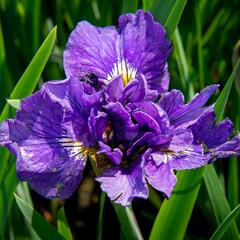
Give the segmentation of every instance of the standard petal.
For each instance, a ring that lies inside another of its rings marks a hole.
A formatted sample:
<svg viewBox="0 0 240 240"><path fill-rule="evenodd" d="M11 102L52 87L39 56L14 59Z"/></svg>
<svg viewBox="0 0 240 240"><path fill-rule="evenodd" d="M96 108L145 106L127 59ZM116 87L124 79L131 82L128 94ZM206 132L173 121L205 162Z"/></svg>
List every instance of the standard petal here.
<svg viewBox="0 0 240 240"><path fill-rule="evenodd" d="M81 21L83 22L79 22L77 26L70 36L64 52L64 67L67 77L72 76L78 78L80 78L89 73L93 73L97 75L98 78L105 80L116 62L117 62L117 56L115 44L116 44L117 40L118 33L114 27L99 28L92 25L85 21Z"/></svg>
<svg viewBox="0 0 240 240"><path fill-rule="evenodd" d="M124 206L128 206L136 196L137 197L146 199L148 196L148 191L147 184L143 176L142 170L139 164L138 165L132 166L127 169L123 169L121 170L118 168L106 170L101 176L96 178L97 181L100 182L102 191L105 191L111 200Z"/></svg>
<svg viewBox="0 0 240 240"><path fill-rule="evenodd" d="M122 15L119 19L119 26L121 35L120 42L120 46L122 50L122 54L121 59L125 59L130 65L140 73L144 75L151 89L155 89L161 92L165 92L168 88L169 83L169 79L166 61L171 51L171 43L167 40L166 36L166 32L164 28L158 23L154 21L153 16L148 12L144 12L143 10L139 10L134 14L128 14Z"/></svg>
<svg viewBox="0 0 240 240"><path fill-rule="evenodd" d="M175 177L173 170L167 165L169 164L161 164L160 166L154 165L156 164L152 161L147 161L146 165L144 166L144 170L145 176L150 185L151 185L156 189L162 192L169 198L172 192L174 187L176 184L176 175Z"/></svg>

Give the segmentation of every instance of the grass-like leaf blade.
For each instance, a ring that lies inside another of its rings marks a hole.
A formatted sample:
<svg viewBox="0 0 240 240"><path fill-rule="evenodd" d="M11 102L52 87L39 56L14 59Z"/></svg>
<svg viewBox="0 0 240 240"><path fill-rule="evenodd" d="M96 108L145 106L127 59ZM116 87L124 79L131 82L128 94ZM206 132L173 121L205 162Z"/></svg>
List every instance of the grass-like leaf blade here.
<svg viewBox="0 0 240 240"><path fill-rule="evenodd" d="M103 238L103 225L104 209L106 197L106 193L105 192L101 192L100 201L100 208L98 220L97 229L97 237L96 235L97 240L102 240Z"/></svg>
<svg viewBox="0 0 240 240"><path fill-rule="evenodd" d="M151 6L152 6L153 0L144 0L142 1L143 5L143 9L146 10L150 10Z"/></svg>
<svg viewBox="0 0 240 240"><path fill-rule="evenodd" d="M47 37L30 63L10 95L10 99L20 99L27 96L32 93L35 88L43 70L50 55L56 38L57 27L54 27ZM0 117L0 121L5 120L3 119L7 118L9 105L7 104L6 104Z"/></svg>
<svg viewBox="0 0 240 240"><path fill-rule="evenodd" d="M206 166L206 170L204 175L204 179L208 192L211 203L217 220L218 225L219 224L226 218L228 214L230 214L231 210L228 203L223 191L222 186L220 182L214 167L213 165ZM230 240L231 239L238 239L239 235L235 222L232 222L231 226L229 228L225 233L226 239Z"/></svg>
<svg viewBox="0 0 240 240"><path fill-rule="evenodd" d="M227 102L230 92L231 88L235 78L237 72L240 66L240 61L239 59L237 63L234 68L234 69L227 82L225 86L217 100L215 106L216 121L219 122L223 117L224 112Z"/></svg>
<svg viewBox="0 0 240 240"><path fill-rule="evenodd" d="M210 239L211 240L220 240L225 232L228 228L234 219L236 217L237 217L240 212L240 204L232 211L231 212L223 221L218 227Z"/></svg>
<svg viewBox="0 0 240 240"><path fill-rule="evenodd" d="M157 20L167 29L168 36L171 40L172 38L179 21L187 1L188 0L167 0L169 1L161 0L154 0L150 9L150 10L154 15Z"/></svg>
<svg viewBox="0 0 240 240"><path fill-rule="evenodd" d="M50 224L37 212L27 203L22 199L15 194L15 199L18 206L23 215L27 221L33 228L39 236L41 238L45 240L64 240L63 236L59 234L55 228Z"/></svg>
<svg viewBox="0 0 240 240"><path fill-rule="evenodd" d="M70 228L67 221L64 210L64 207L62 207L58 212L57 221L58 231L64 238L68 240L72 240L73 239Z"/></svg>
<svg viewBox="0 0 240 240"><path fill-rule="evenodd" d="M125 239L134 240L143 240L143 238L142 236L139 228L132 210L131 207L124 207L120 205L116 204L113 204L115 210L119 219L124 236Z"/></svg>

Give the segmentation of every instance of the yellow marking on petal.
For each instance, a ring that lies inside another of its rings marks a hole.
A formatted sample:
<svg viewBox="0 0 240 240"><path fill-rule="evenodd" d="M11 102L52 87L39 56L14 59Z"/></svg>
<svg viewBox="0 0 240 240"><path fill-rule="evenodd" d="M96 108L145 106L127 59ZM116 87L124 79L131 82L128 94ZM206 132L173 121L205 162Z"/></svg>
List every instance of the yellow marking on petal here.
<svg viewBox="0 0 240 240"><path fill-rule="evenodd" d="M137 69L136 69L129 64L126 60L120 60L116 63L114 63L114 65L112 69L108 75L107 78L108 81L110 81L115 77L120 75L122 76L123 84L125 87L128 83L128 82L136 78L137 73Z"/></svg>

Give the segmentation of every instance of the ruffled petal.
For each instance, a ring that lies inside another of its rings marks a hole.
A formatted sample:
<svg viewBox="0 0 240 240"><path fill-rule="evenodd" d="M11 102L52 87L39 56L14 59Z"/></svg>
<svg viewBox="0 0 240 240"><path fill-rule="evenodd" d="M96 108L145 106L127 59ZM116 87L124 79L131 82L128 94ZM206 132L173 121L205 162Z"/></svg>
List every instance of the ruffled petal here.
<svg viewBox="0 0 240 240"><path fill-rule="evenodd" d="M153 118L157 123L162 132L168 132L168 128L170 124L169 125L169 120L167 115L165 111L156 104L152 102L142 101L143 102L134 103L127 105L132 109L133 113L139 111L144 113L145 114L149 115L149 117Z"/></svg>
<svg viewBox="0 0 240 240"><path fill-rule="evenodd" d="M67 77L72 76L78 78L80 78L89 73L95 73L99 79L107 79L107 77L114 65L117 61L116 45L118 33L114 27L99 28L92 25L85 21L81 21L83 22L79 22L77 26L71 34L68 41L66 48L64 52L64 67Z"/></svg>
<svg viewBox="0 0 240 240"><path fill-rule="evenodd" d="M131 80L125 88L123 92L123 97L122 95L121 101L125 103L132 102L139 102L144 100L147 95L148 88L146 80L143 75L139 75L137 79Z"/></svg>
<svg viewBox="0 0 240 240"><path fill-rule="evenodd" d="M161 164L160 166L154 165L156 164L152 161L147 161L146 165L144 166L144 170L145 176L150 185L163 193L169 198L177 181L173 171L168 165L169 164Z"/></svg>
<svg viewBox="0 0 240 240"><path fill-rule="evenodd" d="M169 150L177 153L183 151L191 146L193 141L193 135L191 130L189 129L177 129L174 133L174 134L168 146L168 148Z"/></svg>
<svg viewBox="0 0 240 240"><path fill-rule="evenodd" d="M121 76L117 76L107 85L106 90L107 96L106 98L107 102L114 102L118 101L122 98L123 90L123 83L122 78Z"/></svg>
<svg viewBox="0 0 240 240"><path fill-rule="evenodd" d="M229 141L226 142L214 149L211 149L211 154L213 158L223 158L235 156L240 156L240 134L239 134L233 138Z"/></svg>
<svg viewBox="0 0 240 240"><path fill-rule="evenodd" d="M148 190L146 182L143 176L142 169L140 165L138 164L127 169L113 168L105 171L101 176L96 178L97 181L100 182L102 191L105 191L111 200L124 206L128 206L136 196L137 197L146 199L148 196Z"/></svg>
<svg viewBox="0 0 240 240"><path fill-rule="evenodd" d="M154 21L153 16L148 12L144 12L143 10L139 10L134 14L128 14L122 15L119 19L119 25L121 37L120 41L122 53L121 59L125 59L130 65L140 73L144 75L151 89L155 89L161 92L165 92L168 88L169 82L169 78L167 66L166 62L169 55L171 51L171 43L167 40L166 36L166 32L164 28L158 23Z"/></svg>
<svg viewBox="0 0 240 240"><path fill-rule="evenodd" d="M100 141L99 144L100 148L97 153L97 154L101 154L103 153L111 160L113 164L118 165L120 164L122 160L123 154L119 148L116 148L112 149L107 145Z"/></svg>
<svg viewBox="0 0 240 240"><path fill-rule="evenodd" d="M228 119L226 119L222 121L216 125L215 122L215 114L213 109L208 109L210 110L205 111L195 124L194 123L191 127L194 137L194 143L203 143L209 148L214 148L218 146L227 141L227 140L231 135L233 132L233 126L232 122Z"/></svg>
<svg viewBox="0 0 240 240"><path fill-rule="evenodd" d="M115 103L110 103L102 107L103 111L107 114L111 123L113 132L114 139L113 139L116 144L132 140L137 136L139 128L138 125L133 123L131 117L130 113L125 109L121 103L117 102Z"/></svg>
<svg viewBox="0 0 240 240"><path fill-rule="evenodd" d="M1 143L15 150L13 151L17 156L17 174L20 179L24 181L28 181L35 191L48 198L66 198L70 196L79 184L86 161L87 149L83 148L83 144L76 137L73 126L73 110L67 99L69 88L70 80L61 82L47 83L41 90L22 100L20 107L16 115L16 119L7 121L1 125L0 136Z"/></svg>
<svg viewBox="0 0 240 240"><path fill-rule="evenodd" d="M185 127L189 126L195 122L198 118L207 108L207 107L204 107L208 100L217 89L219 85L213 85L209 86L204 89L198 94L187 104L183 104L183 98L180 92L174 90L167 94L163 96L159 103L160 105L168 114L169 119L171 124L175 127L179 127L180 125L184 125Z"/></svg>

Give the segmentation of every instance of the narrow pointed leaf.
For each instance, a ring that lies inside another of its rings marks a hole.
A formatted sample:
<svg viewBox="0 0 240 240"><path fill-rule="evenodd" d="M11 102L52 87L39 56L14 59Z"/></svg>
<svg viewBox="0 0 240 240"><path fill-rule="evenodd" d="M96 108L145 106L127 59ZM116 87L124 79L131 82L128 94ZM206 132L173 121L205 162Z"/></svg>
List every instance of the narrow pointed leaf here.
<svg viewBox="0 0 240 240"><path fill-rule="evenodd" d="M34 57L22 76L15 87L10 96L10 99L20 99L25 97L32 93L35 88L43 70L49 57L55 41L57 28L55 27L49 34ZM9 106L10 105L6 104L0 117L0 121L4 120L7 116L8 114Z"/></svg>
<svg viewBox="0 0 240 240"><path fill-rule="evenodd" d="M18 206L23 215L27 221L33 228L39 236L41 238L47 240L64 240L64 239L51 224L50 224L37 212L27 203L22 199L15 194L15 199Z"/></svg>
<svg viewBox="0 0 240 240"><path fill-rule="evenodd" d="M64 207L62 207L58 212L57 220L58 230L58 231L64 238L68 240L72 240L73 239L70 228L67 221L64 210Z"/></svg>
<svg viewBox="0 0 240 240"><path fill-rule="evenodd" d="M116 212L121 225L121 229L122 229L124 235L124 239L135 240L143 240L143 238L142 236L139 228L132 210L131 207L124 207L120 205L112 203Z"/></svg>
<svg viewBox="0 0 240 240"><path fill-rule="evenodd" d="M218 227L210 239L211 240L220 240L234 219L235 218L237 217L240 212L240 203L223 221Z"/></svg>
<svg viewBox="0 0 240 240"><path fill-rule="evenodd" d="M188 0L167 0L169 1L163 0L153 0L153 2L150 10L154 15L157 20L167 29L168 36L171 40L172 38L179 21L187 1Z"/></svg>
<svg viewBox="0 0 240 240"><path fill-rule="evenodd" d="M226 216L231 212L230 207L228 203L222 188L222 186L219 180L216 172L214 166L210 165L211 166L207 166L204 177L205 182L212 205L215 215L217 222L219 223L224 220ZM215 106L216 120L219 121L223 118L224 111L230 92L233 82L234 81L236 72L239 67L239 63L240 61L238 61L224 88L221 93L216 102ZM229 239L233 239L237 238L239 234L236 225L234 221L226 233L226 237Z"/></svg>
<svg viewBox="0 0 240 240"><path fill-rule="evenodd" d="M102 240L103 238L103 225L104 219L103 221L104 213L104 209L106 197L106 193L102 192L101 191L100 204L100 208L98 221L97 228L97 240Z"/></svg>
<svg viewBox="0 0 240 240"><path fill-rule="evenodd" d="M227 82L225 86L217 100L215 105L216 121L219 122L223 117L224 112L227 102L230 92L231 88L235 78L237 70L239 69L240 65L240 61L239 59L237 63L234 68L234 69Z"/></svg>
<svg viewBox="0 0 240 240"><path fill-rule="evenodd" d="M204 175L204 179L208 192L211 203L216 217L217 223L220 224L227 216L231 211L220 182L214 167L213 165L206 166L206 170ZM238 239L239 234L235 222L232 222L231 226L230 226L225 235L227 240L234 239Z"/></svg>

